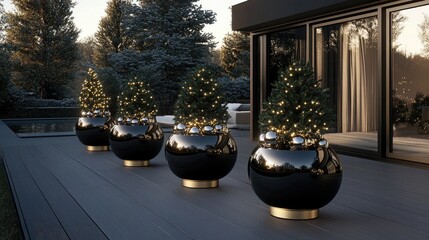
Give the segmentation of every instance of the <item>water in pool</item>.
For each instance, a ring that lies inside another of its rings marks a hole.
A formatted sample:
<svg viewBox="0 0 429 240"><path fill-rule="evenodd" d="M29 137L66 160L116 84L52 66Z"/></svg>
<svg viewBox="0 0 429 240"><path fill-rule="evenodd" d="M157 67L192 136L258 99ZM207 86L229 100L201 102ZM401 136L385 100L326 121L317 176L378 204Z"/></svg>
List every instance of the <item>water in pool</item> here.
<svg viewBox="0 0 429 240"><path fill-rule="evenodd" d="M64 118L60 119L56 118L54 119L27 119L7 120L3 120L7 126L19 136L34 135L55 135L67 133L70 134L74 134L75 126L77 118Z"/></svg>

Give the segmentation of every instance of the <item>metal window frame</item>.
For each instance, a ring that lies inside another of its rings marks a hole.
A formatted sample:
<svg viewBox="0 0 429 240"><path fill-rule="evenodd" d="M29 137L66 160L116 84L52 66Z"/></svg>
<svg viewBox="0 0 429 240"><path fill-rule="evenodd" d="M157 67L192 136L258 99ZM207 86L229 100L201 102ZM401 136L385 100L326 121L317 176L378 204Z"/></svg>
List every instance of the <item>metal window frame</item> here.
<svg viewBox="0 0 429 240"><path fill-rule="evenodd" d="M315 63L315 28L342 23L353 20L360 19L367 17L377 17L378 23L378 47L377 60L379 68L377 74L380 80L378 82L380 91L378 101L380 111L378 116L379 120L378 127L378 149L376 152L372 151L363 151L361 149L345 146L338 147L339 152L346 152L353 155L378 159L391 159L391 161L410 163L410 161L418 163L429 163L429 159L426 159L392 152L392 131L390 115L391 88L390 43L390 21L389 17L391 12L420 6L429 5L429 0L398 0L379 4L365 5L360 8L346 9L340 12L335 12L314 17L310 19L303 19L259 30L251 33L252 44L251 51L251 101L252 105L251 132L250 137L255 140L259 137L258 118L262 105L262 97L266 96L261 92L265 89L262 85L264 80L266 82L268 44L267 39L268 34L304 26L306 27L306 61L311 62L313 67ZM265 39L262 43L258 40ZM253 43L258 42L256 46Z"/></svg>
<svg viewBox="0 0 429 240"><path fill-rule="evenodd" d="M397 152L393 152L393 127L392 120L390 119L392 104L391 106L392 93L391 89L393 85L392 71L391 64L392 55L391 54L391 21L390 17L392 12L395 12L408 9L425 6L429 6L429 0L423 1L411 1L405 4L388 7L385 8L383 12L383 16L385 24L385 36L386 36L384 40L385 46L384 58L385 62L385 84L386 82L385 91L385 107L384 111L386 118L385 131L386 135L385 139L386 143L385 150L385 157L390 158L410 161L422 163L429 163L429 159Z"/></svg>

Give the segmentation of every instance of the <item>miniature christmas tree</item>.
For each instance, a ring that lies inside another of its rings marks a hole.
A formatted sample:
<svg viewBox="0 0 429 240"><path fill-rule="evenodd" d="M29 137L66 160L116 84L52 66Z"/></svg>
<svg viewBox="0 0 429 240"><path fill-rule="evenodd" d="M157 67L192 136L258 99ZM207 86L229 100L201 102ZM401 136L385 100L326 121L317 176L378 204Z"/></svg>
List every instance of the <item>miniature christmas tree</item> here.
<svg viewBox="0 0 429 240"><path fill-rule="evenodd" d="M418 126L420 130L422 130L424 134L428 134L429 132L429 121L423 119L423 107L429 105L429 95L425 96L420 90L416 94L414 99L412 103L410 117L409 115L409 120L414 126Z"/></svg>
<svg viewBox="0 0 429 240"><path fill-rule="evenodd" d="M82 87L79 97L80 106L83 116L89 116L87 117L109 115L109 107L108 103L110 99L106 96L103 90L103 86L98 78L96 73L93 69L89 68Z"/></svg>
<svg viewBox="0 0 429 240"><path fill-rule="evenodd" d="M396 96L396 91L393 91L392 102L392 122L394 125L398 125L402 123L406 123L408 120L408 107L407 103L404 99L397 95Z"/></svg>
<svg viewBox="0 0 429 240"><path fill-rule="evenodd" d="M328 130L332 121L332 117L331 110L328 106L328 90L319 87L319 83L315 78L311 66L301 63L295 63L286 70L280 72L278 81L273 84L272 92L267 101L263 103L263 110L259 117L260 129L261 133L271 132L275 133L277 147L282 148L288 148L293 138L299 136L306 140L306 144L312 145L322 139L322 134Z"/></svg>
<svg viewBox="0 0 429 240"><path fill-rule="evenodd" d="M157 111L157 107L153 96L148 84L146 84L142 81L138 81L136 78L132 81L128 82L126 89L118 97L118 115L125 121L128 119L138 121L139 123L154 122L156 117Z"/></svg>
<svg viewBox="0 0 429 240"><path fill-rule="evenodd" d="M416 94L414 99L412 103L410 117L410 121L414 126L418 126L421 127L422 123L422 107L425 106L429 105L429 96L424 97L426 96L420 91L419 90Z"/></svg>
<svg viewBox="0 0 429 240"><path fill-rule="evenodd" d="M184 124L188 127L196 127L201 129L206 126L225 125L228 119L228 114L226 106L224 102L224 98L219 85L215 79L216 75L215 70L210 67L204 67L195 71L190 79L184 82L181 89L176 103L174 107L175 123L180 123Z"/></svg>

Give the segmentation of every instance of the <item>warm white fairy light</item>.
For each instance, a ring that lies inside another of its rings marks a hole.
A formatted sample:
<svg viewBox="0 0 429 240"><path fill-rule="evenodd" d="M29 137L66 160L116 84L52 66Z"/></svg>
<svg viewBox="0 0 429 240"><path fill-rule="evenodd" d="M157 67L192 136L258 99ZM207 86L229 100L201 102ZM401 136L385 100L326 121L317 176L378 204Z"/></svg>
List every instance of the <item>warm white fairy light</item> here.
<svg viewBox="0 0 429 240"><path fill-rule="evenodd" d="M307 67L302 67L294 65L289 68L289 72L282 73L280 77L281 81L275 83L273 90L277 95L264 104L265 112L261 114L263 123L262 132L271 131L277 133L277 140L281 142L285 139L285 145L287 145L287 141L293 137L298 136L307 138L305 143L313 143L312 138L316 139L321 137L321 132L329 130L327 123L321 120L325 118L325 111L320 111L322 109L320 99L325 100L327 96L323 95L317 90L313 91L312 87L319 88L318 84L314 84L314 79ZM289 98L290 94L296 94L296 97ZM311 95L316 96L311 98Z"/></svg>
<svg viewBox="0 0 429 240"><path fill-rule="evenodd" d="M214 126L226 125L227 112L225 107L222 102L223 100L219 94L218 85L212 76L212 72L205 69L200 69L191 80L185 81L178 99L183 99L177 107L176 105L176 117L175 122L178 123L178 122L186 124L188 128L197 127L201 129L210 125L214 130ZM200 103L204 103L204 105L200 105Z"/></svg>
<svg viewBox="0 0 429 240"><path fill-rule="evenodd" d="M134 81L130 81L127 86L128 87L126 91L121 93L118 97L119 115L125 119L138 119L140 124L150 123L154 121L158 110L156 104L154 103L152 94L144 82L134 79Z"/></svg>
<svg viewBox="0 0 429 240"><path fill-rule="evenodd" d="M107 97L103 91L103 87L94 70L90 68L88 70L88 76L84 80L81 91L79 97L80 106L82 113L85 113L85 116L91 117L91 116L95 117L104 116L104 114L108 112L109 107L108 103L110 99ZM94 112L100 112L97 115L93 115ZM92 114L86 114L90 112Z"/></svg>

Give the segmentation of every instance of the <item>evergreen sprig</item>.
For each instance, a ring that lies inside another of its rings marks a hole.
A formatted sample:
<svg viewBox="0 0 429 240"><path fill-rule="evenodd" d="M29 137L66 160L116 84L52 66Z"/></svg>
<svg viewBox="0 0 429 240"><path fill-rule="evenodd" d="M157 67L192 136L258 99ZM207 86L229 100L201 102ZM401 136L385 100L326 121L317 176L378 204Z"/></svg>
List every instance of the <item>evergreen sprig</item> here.
<svg viewBox="0 0 429 240"><path fill-rule="evenodd" d="M403 123L405 123L409 121L408 105L406 101L402 98L396 94L396 91L393 91L392 96L392 123L396 125Z"/></svg>
<svg viewBox="0 0 429 240"><path fill-rule="evenodd" d="M93 113L97 110L99 110L103 113L109 109L108 103L110 99L106 96L103 90L103 86L98 78L96 73L93 69L89 68L86 76L82 85L82 88L79 96L79 100L81 111L86 113L89 112Z"/></svg>
<svg viewBox="0 0 429 240"><path fill-rule="evenodd" d="M120 117L141 120L142 118L155 119L157 112L158 112L153 95L148 84L145 84L145 82L135 79L132 81L128 82L127 86L123 92L118 96L118 101L119 106L118 110L118 114Z"/></svg>
<svg viewBox="0 0 429 240"><path fill-rule="evenodd" d="M174 107L174 113L175 117L174 120L176 124L181 123L185 124L189 127L197 127L201 128L205 126L213 126L218 124L225 125L228 119L228 115L227 108L224 101L224 96L216 79L215 79L217 75L214 69L210 67L203 67L193 72L192 77L183 83L178 98Z"/></svg>
<svg viewBox="0 0 429 240"><path fill-rule="evenodd" d="M302 62L292 64L288 69L280 72L279 78L273 85L272 93L266 102L263 103L263 110L259 117L260 131L263 133L270 131L276 132L277 136L277 143L281 146L288 146L292 138L299 135L306 139L315 140L321 139L321 135L329 129L333 118L332 111L328 106L328 89L323 89L319 86L319 82L315 78L311 66Z"/></svg>

